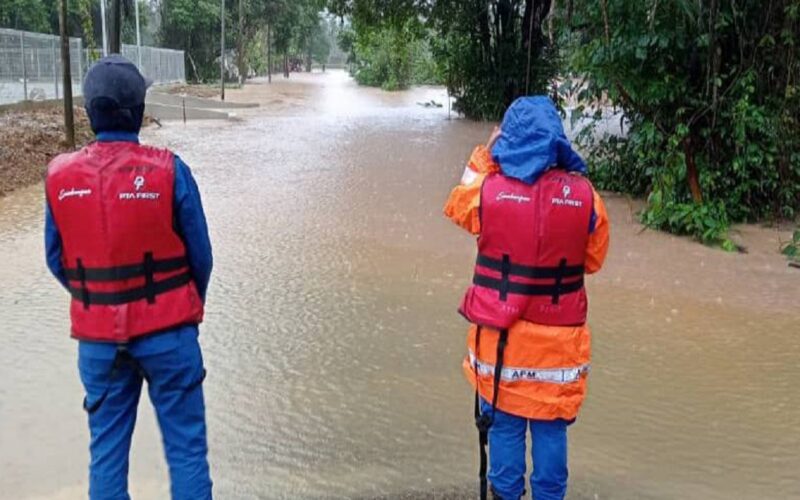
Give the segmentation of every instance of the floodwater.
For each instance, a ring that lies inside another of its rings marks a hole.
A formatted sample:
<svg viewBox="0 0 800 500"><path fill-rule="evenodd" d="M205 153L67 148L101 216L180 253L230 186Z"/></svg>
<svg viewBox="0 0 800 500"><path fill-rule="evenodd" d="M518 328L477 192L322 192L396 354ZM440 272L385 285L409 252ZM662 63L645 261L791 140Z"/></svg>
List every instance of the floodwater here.
<svg viewBox="0 0 800 500"><path fill-rule="evenodd" d="M174 148L192 167L202 190L212 233L216 265L201 337L208 371L206 390L212 470L217 498L471 498L477 469L477 441L471 415L472 395L460 372L466 326L455 309L472 273L473 240L443 218L440 210L472 147L486 138L492 125L447 118L447 109L418 106L423 101L447 102L440 88L391 94L357 87L341 72L254 83L228 95L231 100L261 102L262 108L241 111L235 122L170 123L143 133L144 141ZM594 356L588 401L570 433L571 499L800 499L800 272L787 267L777 250L787 232L751 226L739 227L736 237L750 252L730 255L675 237L642 230L635 220L636 202L608 196L614 241L605 271L590 280ZM0 499L69 499L85 497L88 435L76 365L76 345L68 338L67 297L45 271L42 245L42 187L37 185L0 199L0 340ZM132 455L130 484L136 499L167 498L166 472L152 410L143 397Z"/></svg>

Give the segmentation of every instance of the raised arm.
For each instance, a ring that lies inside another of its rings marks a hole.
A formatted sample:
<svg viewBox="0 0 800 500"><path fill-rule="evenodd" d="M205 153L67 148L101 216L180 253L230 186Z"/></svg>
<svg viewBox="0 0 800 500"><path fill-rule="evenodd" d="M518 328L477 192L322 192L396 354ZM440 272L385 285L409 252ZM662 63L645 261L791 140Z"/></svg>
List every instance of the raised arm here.
<svg viewBox="0 0 800 500"><path fill-rule="evenodd" d="M474 149L459 185L452 190L444 208L444 214L456 224L473 234L480 234L480 218L479 213L481 188L484 180L488 174L499 171L499 166L494 163L488 146L480 145Z"/></svg>

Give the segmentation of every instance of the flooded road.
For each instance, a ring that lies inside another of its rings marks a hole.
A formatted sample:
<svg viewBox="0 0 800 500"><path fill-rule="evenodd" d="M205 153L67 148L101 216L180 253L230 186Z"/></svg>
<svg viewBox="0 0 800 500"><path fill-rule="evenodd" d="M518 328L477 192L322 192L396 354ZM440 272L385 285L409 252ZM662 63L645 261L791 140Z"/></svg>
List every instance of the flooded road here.
<svg viewBox="0 0 800 500"><path fill-rule="evenodd" d="M472 420L472 395L460 372L466 326L455 310L470 277L475 243L441 216L441 208L474 144L484 141L492 125L447 119L447 108L423 108L417 102L446 99L439 88L392 94L356 87L342 72L294 77L291 82L257 83L229 94L230 100L261 102L262 108L242 110L236 122L171 123L142 133L144 141L174 148L193 169L202 190L215 252L215 266L201 338L208 372L206 387L212 472L217 499L330 498L471 498L477 467L477 439ZM590 279L594 356L588 401L571 434L571 499L800 499L800 271L789 269L775 250L786 233L747 225L736 237L750 249L748 255L726 254L671 236L642 231L635 219L636 203L609 196L613 247L604 273ZM67 297L45 270L42 246L42 189L39 185L0 199L0 339L0 499L81 499L85 493L88 437L76 364L76 344L68 338ZM137 500L168 497L166 471L151 406L143 397L131 460L130 490Z"/></svg>

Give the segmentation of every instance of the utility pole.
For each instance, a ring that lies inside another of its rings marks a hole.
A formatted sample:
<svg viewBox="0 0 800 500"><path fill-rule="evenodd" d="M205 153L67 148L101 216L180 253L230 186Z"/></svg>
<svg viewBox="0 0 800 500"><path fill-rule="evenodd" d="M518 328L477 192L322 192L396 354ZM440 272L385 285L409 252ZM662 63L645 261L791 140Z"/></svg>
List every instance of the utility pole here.
<svg viewBox="0 0 800 500"><path fill-rule="evenodd" d="M140 22L139 11L139 0L134 0L135 10L136 37L137 51L137 65L141 71L142 67L141 44Z"/></svg>
<svg viewBox="0 0 800 500"><path fill-rule="evenodd" d="M220 65L221 87L221 100L224 101L225 99L225 0L220 0L221 10L220 9L221 27L221 48Z"/></svg>
<svg viewBox="0 0 800 500"><path fill-rule="evenodd" d="M112 5L112 13L111 11L112 20L111 24L112 28L109 51L113 54L121 54L121 0L112 0L111 7Z"/></svg>
<svg viewBox="0 0 800 500"><path fill-rule="evenodd" d="M101 18L102 42L103 43L102 52L104 57L108 55L108 43L106 21L106 0L100 0Z"/></svg>
<svg viewBox="0 0 800 500"><path fill-rule="evenodd" d="M65 130L65 139L67 144L70 148L74 148L75 144L74 124L72 90L71 66L70 61L70 43L67 30L67 4L68 0L60 0L59 21L61 45L61 54L63 81L64 124Z"/></svg>

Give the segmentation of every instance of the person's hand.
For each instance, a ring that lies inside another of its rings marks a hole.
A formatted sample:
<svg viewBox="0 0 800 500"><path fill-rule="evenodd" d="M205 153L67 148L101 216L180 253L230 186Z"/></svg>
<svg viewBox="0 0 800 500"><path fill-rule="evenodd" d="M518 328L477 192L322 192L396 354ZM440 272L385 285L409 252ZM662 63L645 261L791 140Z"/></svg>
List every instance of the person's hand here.
<svg viewBox="0 0 800 500"><path fill-rule="evenodd" d="M487 149L491 150L496 142L502 135L502 130L499 126L495 126L488 140L486 145Z"/></svg>

